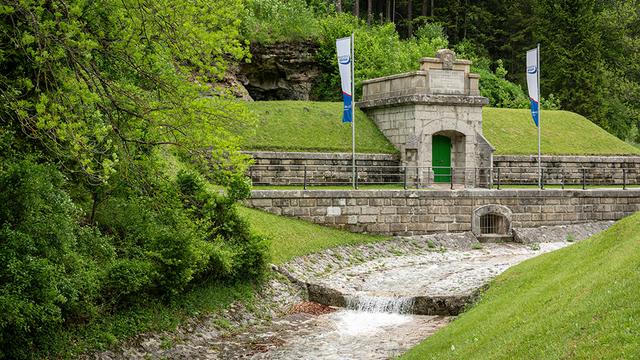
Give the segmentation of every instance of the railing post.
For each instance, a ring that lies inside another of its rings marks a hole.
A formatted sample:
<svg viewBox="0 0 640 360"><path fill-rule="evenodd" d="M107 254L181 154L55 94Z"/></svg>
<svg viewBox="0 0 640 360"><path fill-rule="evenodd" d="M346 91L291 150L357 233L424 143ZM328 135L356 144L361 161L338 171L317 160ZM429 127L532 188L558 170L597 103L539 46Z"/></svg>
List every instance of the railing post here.
<svg viewBox="0 0 640 360"><path fill-rule="evenodd" d="M405 165L403 169L404 171L403 182L403 186L404 190L407 190L407 168Z"/></svg>
<svg viewBox="0 0 640 360"><path fill-rule="evenodd" d="M355 166L355 189L357 190L359 186L358 179L358 168L359 167Z"/></svg>
<svg viewBox="0 0 640 360"><path fill-rule="evenodd" d="M565 175L563 171L562 174L561 183L561 187L564 191L565 187Z"/></svg>
<svg viewBox="0 0 640 360"><path fill-rule="evenodd" d="M500 184L501 186L500 178L501 172L499 167L497 170L497 189L500 190Z"/></svg>
<svg viewBox="0 0 640 360"><path fill-rule="evenodd" d="M584 168L582 168L582 190L585 190L586 188L586 169Z"/></svg>
<svg viewBox="0 0 640 360"><path fill-rule="evenodd" d="M626 190L626 169L623 168L623 190Z"/></svg>
<svg viewBox="0 0 640 360"><path fill-rule="evenodd" d="M307 165L304 165L303 172L303 189L306 190L307 188Z"/></svg>
<svg viewBox="0 0 640 360"><path fill-rule="evenodd" d="M543 190L544 190L544 184L545 186L544 179L544 168L541 168L540 179L540 189Z"/></svg>

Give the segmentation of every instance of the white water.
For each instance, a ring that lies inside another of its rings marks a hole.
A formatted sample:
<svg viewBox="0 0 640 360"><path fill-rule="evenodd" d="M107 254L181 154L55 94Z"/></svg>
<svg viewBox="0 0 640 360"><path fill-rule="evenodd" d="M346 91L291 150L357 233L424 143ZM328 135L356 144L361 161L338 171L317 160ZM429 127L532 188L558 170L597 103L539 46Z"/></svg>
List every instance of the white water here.
<svg viewBox="0 0 640 360"><path fill-rule="evenodd" d="M413 297L381 297L358 294L356 295L347 297L347 308L353 310L369 313L381 313L408 314L412 310L414 299Z"/></svg>
<svg viewBox="0 0 640 360"><path fill-rule="evenodd" d="M376 313L347 310L338 312L333 318L335 322L336 331L343 336L360 336L377 333L387 329L397 327L412 321L413 317L409 315L404 315L397 313L392 313L374 312Z"/></svg>

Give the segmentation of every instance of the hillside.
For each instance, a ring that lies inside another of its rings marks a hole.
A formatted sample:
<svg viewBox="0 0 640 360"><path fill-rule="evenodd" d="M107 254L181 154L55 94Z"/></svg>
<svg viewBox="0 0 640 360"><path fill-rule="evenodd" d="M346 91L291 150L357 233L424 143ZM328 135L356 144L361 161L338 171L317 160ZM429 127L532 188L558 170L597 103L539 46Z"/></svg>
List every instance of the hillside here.
<svg viewBox="0 0 640 360"><path fill-rule="evenodd" d="M284 217L245 207L239 207L239 212L250 224L256 233L269 239L270 245L271 262L278 264L283 263L293 258L337 246L350 245L386 240L390 237L383 236L355 233L327 227L296 219Z"/></svg>
<svg viewBox="0 0 640 360"><path fill-rule="evenodd" d="M640 283L640 232L640 212L620 221L606 231L573 246L534 258L510 269L495 280L477 305L405 355L402 359L564 359L568 358L591 359L640 359L640 325L640 299L637 294Z"/></svg>
<svg viewBox="0 0 640 360"><path fill-rule="evenodd" d="M259 123L256 133L244 141L243 148L249 150L263 150L351 152L351 129L349 125L341 123L342 103L334 102L279 101L248 103L249 108L259 117ZM542 154L591 155L621 155L640 154L640 149L630 145L617 138L578 114L565 111L543 111L541 115L542 123ZM537 131L533 123L528 109L483 108L483 125L485 137L497 148L496 154L537 154ZM395 153L395 149L371 121L362 112L358 111L356 122L356 148L358 152L373 153Z"/></svg>
<svg viewBox="0 0 640 360"><path fill-rule="evenodd" d="M277 101L247 102L251 111L257 114L259 120L257 129L254 135L246 139L243 145L243 149L262 150L306 151L319 152L325 151L332 152L351 152L351 125L341 122L342 112L342 103L334 102ZM358 110L356 114L356 148L358 152L371 153L393 153L397 151L378 129L374 123Z"/></svg>
<svg viewBox="0 0 640 360"><path fill-rule="evenodd" d="M602 129L581 115L566 111L541 111L541 146L543 154L564 155L617 155L640 154L638 148L626 143ZM496 154L537 154L537 129L533 123L529 109L483 108L483 131L485 136L496 148Z"/></svg>

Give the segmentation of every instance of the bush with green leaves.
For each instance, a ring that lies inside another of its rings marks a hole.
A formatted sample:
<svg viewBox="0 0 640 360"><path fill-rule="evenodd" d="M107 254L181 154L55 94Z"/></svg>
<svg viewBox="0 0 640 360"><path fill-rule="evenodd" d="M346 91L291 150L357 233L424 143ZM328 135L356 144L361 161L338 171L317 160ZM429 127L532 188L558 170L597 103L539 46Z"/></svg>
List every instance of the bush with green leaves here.
<svg viewBox="0 0 640 360"><path fill-rule="evenodd" d="M266 44L283 41L296 41L314 39L318 36L318 21L312 8L308 6L304 0L290 0L286 1L278 0L246 0L246 10L242 20L242 32L245 38L255 42Z"/></svg>
<svg viewBox="0 0 640 360"><path fill-rule="evenodd" d="M442 32L442 28L435 24L428 24L416 31L416 37L406 40L401 40L393 24L375 25L367 26L365 22L345 13L322 18L320 24L321 28L320 49L317 55L317 59L322 69L321 74L316 83L313 90L313 97L322 100L340 100L340 81L336 59L335 39L350 36L353 31L355 35L355 64L356 98L360 97L362 80L416 70L419 66L421 58L427 56L435 56L436 50L447 47L447 41Z"/></svg>
<svg viewBox="0 0 640 360"><path fill-rule="evenodd" d="M211 257L208 268L203 275L219 278L225 275L233 278L250 279L261 279L267 260L266 256L267 248L266 240L256 235L251 233L248 223L238 214L235 203L239 199L233 196L227 196L207 190L204 180L196 173L183 171L178 174L177 181L183 203L193 221L199 224L204 224L203 230L206 241L213 246L214 253ZM224 258L232 254L230 261Z"/></svg>
<svg viewBox="0 0 640 360"><path fill-rule="evenodd" d="M72 319L83 319L93 316L97 310L95 302L99 294L101 280L104 274L100 263L108 263L114 255L113 249L104 237L82 228L78 223L79 211L62 188L65 182L63 176L50 166L40 165L26 160L9 164L0 170L0 200L3 205L0 209L0 297L0 358L29 358L34 348L46 348L49 344L51 334L66 321ZM100 248L96 251L90 251L88 241L94 241Z"/></svg>

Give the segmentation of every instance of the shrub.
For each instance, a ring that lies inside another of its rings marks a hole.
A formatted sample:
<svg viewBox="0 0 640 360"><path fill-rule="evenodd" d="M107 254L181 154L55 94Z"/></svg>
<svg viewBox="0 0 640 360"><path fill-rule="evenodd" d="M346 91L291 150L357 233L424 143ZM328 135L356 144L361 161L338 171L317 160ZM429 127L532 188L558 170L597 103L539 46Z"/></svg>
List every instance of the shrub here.
<svg viewBox="0 0 640 360"><path fill-rule="evenodd" d="M357 98L361 95L361 82L367 79L416 70L422 57L429 56L434 56L438 49L446 47L448 43L442 31L442 27L436 24L427 24L417 30L415 37L407 40L401 40L393 23L367 26L365 22L346 13L342 13L320 19L321 35L319 42L320 49L317 55L317 59L323 70L313 90L313 97L322 100L340 100L340 80L336 62L335 39L348 36L355 30L355 74Z"/></svg>
<svg viewBox="0 0 640 360"><path fill-rule="evenodd" d="M309 7L304 0L290 0L286 1L278 0L248 0L246 4L246 12L242 22L242 33L245 39L249 39L259 43L272 43L280 41L294 41L312 39L317 37L318 33L318 22L312 8Z"/></svg>
<svg viewBox="0 0 640 360"><path fill-rule="evenodd" d="M0 357L15 358L28 358L32 356L31 348L46 348L51 340L49 335L62 324L65 318L89 316L93 313L92 302L99 289L99 271L91 259L83 259L74 250L77 234L82 232L77 223L78 211L62 188L64 180L59 172L50 167L21 160L0 169L0 200L3 205L0 209L0 316Z"/></svg>
<svg viewBox="0 0 640 360"><path fill-rule="evenodd" d="M213 244L210 261L206 275L216 277L226 275L231 278L259 279L263 273L266 262L267 247L264 239L251 233L247 222L237 214L234 198L226 197L221 194L207 191L202 178L194 173L183 171L178 174L177 181L183 203L195 223L204 224L203 230L207 241ZM232 260L224 259L230 255ZM227 191L234 193L233 189Z"/></svg>

